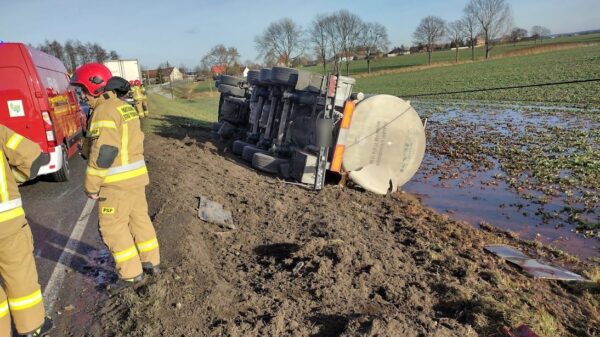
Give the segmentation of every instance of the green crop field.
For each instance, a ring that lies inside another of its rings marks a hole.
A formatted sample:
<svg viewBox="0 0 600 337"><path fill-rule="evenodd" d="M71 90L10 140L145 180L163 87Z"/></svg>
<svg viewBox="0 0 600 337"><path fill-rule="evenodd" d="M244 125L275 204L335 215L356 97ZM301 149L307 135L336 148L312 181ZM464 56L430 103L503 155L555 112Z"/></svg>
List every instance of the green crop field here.
<svg viewBox="0 0 600 337"><path fill-rule="evenodd" d="M506 54L520 51L525 52L531 50L533 51L538 48L550 48L553 46L560 48L568 44L583 43L600 43L600 34L591 34L571 37L563 37L552 39L544 39L542 43L531 41L520 42L515 44L503 44L494 47L491 54L493 58L500 57ZM371 67L373 72L390 70L409 67L426 65L428 61L427 53L418 53L420 54L407 55L377 59L371 62ZM455 62L455 51L449 50L433 52L432 63L445 62ZM354 75L367 72L367 62L364 60L350 62L350 75ZM459 52L459 61L464 61L471 60L471 49L461 49ZM475 58L478 60L485 58L485 47L477 47L475 50ZM323 73L322 65L302 68L305 70ZM345 74L345 65L342 65L343 74Z"/></svg>
<svg viewBox="0 0 600 337"><path fill-rule="evenodd" d="M397 95L410 99L410 95L518 85L595 78L600 78L600 46L596 45L529 55L515 56L484 61L446 66L415 71L364 77L357 80L356 90L368 93L383 93ZM442 95L430 97L426 99L451 99L493 101L527 102L600 108L600 81L591 83L571 84L523 89L516 89L465 94Z"/></svg>

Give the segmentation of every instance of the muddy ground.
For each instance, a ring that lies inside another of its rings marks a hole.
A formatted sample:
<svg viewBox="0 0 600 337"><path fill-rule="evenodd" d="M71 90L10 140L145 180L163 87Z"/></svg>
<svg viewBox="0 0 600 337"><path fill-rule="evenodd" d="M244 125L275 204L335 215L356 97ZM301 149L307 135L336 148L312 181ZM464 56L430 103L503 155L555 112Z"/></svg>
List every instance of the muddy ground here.
<svg viewBox="0 0 600 337"><path fill-rule="evenodd" d="M357 189L329 185L319 194L257 173L241 163L223 147L212 143L209 130L193 127L178 119L155 135L148 135L146 149L152 182L148 195L152 217L159 233L165 272L135 290L129 290L108 300L98 314L103 336L500 336L498 329L504 325L530 324L541 336L600 336L600 293L598 284L574 285L528 278L515 268L482 250L485 244L508 243L518 246L531 255L597 278L597 267L535 244L524 244L511 235L494 229L478 230L466 223L456 222L423 207L416 199L401 193L380 197ZM201 194L221 203L233 213L237 230L226 230L197 219L198 198Z"/></svg>

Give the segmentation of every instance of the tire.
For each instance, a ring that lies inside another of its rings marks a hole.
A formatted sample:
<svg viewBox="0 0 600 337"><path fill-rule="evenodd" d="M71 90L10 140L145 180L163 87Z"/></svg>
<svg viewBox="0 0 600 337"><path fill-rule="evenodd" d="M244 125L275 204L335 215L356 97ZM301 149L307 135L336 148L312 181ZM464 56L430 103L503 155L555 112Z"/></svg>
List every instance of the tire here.
<svg viewBox="0 0 600 337"><path fill-rule="evenodd" d="M258 70L250 70L247 75L247 79L248 83L252 85L256 85L260 84L260 71Z"/></svg>
<svg viewBox="0 0 600 337"><path fill-rule="evenodd" d="M244 147L252 144L239 140L237 140L233 142L232 149L233 153L241 156L243 152Z"/></svg>
<svg viewBox="0 0 600 337"><path fill-rule="evenodd" d="M264 153L255 153L252 160L252 166L256 169L268 173L275 174L279 174L280 170L280 166L283 164L289 163L289 161L285 159L277 158Z"/></svg>
<svg viewBox="0 0 600 337"><path fill-rule="evenodd" d="M66 145L63 145L62 148L63 163L62 166L59 171L52 173L52 180L56 182L64 182L68 181L70 176L70 172L67 152Z"/></svg>
<svg viewBox="0 0 600 337"><path fill-rule="evenodd" d="M225 121L226 122L223 122L221 127L218 132L219 136L225 139L231 138L234 135L235 131L235 127L234 125L230 123Z"/></svg>
<svg viewBox="0 0 600 337"><path fill-rule="evenodd" d="M271 76L271 69L267 68L264 68L260 70L260 80L261 84L265 85L269 85L272 83L270 82Z"/></svg>
<svg viewBox="0 0 600 337"><path fill-rule="evenodd" d="M220 93L236 97L242 97L242 98L246 96L246 90L239 87L224 84L220 84L222 85L219 85L218 90Z"/></svg>
<svg viewBox="0 0 600 337"><path fill-rule="evenodd" d="M219 131L223 123L221 122L216 122L212 124L212 131L217 132Z"/></svg>
<svg viewBox="0 0 600 337"><path fill-rule="evenodd" d="M258 148L252 145L248 145L243 148L242 157L242 159L247 162L252 162L254 154L259 153L268 153L268 151L261 149Z"/></svg>
<svg viewBox="0 0 600 337"><path fill-rule="evenodd" d="M271 76L270 80L275 83L287 86L291 86L291 87L295 86L298 80L298 72L296 69L281 67L274 67L271 71Z"/></svg>
<svg viewBox="0 0 600 337"><path fill-rule="evenodd" d="M220 85L228 85L238 87L240 87L240 84L245 82L245 79L227 75L221 75L219 79Z"/></svg>

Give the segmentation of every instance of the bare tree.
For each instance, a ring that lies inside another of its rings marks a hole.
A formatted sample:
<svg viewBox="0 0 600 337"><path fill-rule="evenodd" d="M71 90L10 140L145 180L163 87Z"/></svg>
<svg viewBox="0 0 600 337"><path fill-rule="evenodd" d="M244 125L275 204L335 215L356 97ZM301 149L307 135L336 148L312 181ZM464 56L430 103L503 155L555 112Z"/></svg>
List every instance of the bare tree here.
<svg viewBox="0 0 600 337"><path fill-rule="evenodd" d="M312 21L310 29L308 31L309 40L315 52L322 64L324 74L327 70L327 61L331 53L332 49L330 45L330 34L327 33L331 30L331 24L330 17L320 14Z"/></svg>
<svg viewBox="0 0 600 337"><path fill-rule="evenodd" d="M88 51L91 56L92 59L96 62L101 63L105 62L108 58L108 54L105 49L98 44L96 43L95 43L88 47Z"/></svg>
<svg viewBox="0 0 600 337"><path fill-rule="evenodd" d="M109 52L109 56L108 56L110 60L119 60L120 56L119 55L116 51L112 50Z"/></svg>
<svg viewBox="0 0 600 337"><path fill-rule="evenodd" d="M509 39L514 45L522 39L528 36L528 31L522 28L514 27L516 28L512 29L509 35Z"/></svg>
<svg viewBox="0 0 600 337"><path fill-rule="evenodd" d="M467 5L468 11L474 13L474 14L478 21L485 38L486 54L486 58L489 58L491 50L492 50L494 41L504 35L509 30L512 25L512 12L510 6L506 0L470 0L469 4Z"/></svg>
<svg viewBox="0 0 600 337"><path fill-rule="evenodd" d="M221 44L215 46L201 59L201 63L202 67L208 70L214 66L221 66L225 67L225 72L227 75L230 71L230 68L233 68L238 62L240 55L238 51L235 47L228 47L228 48Z"/></svg>
<svg viewBox="0 0 600 337"><path fill-rule="evenodd" d="M284 18L269 25L261 35L255 37L255 44L260 57L262 57L267 61L273 62L275 60L288 66L291 64L291 60L299 56L303 51L304 45L302 28L292 20L288 18Z"/></svg>
<svg viewBox="0 0 600 337"><path fill-rule="evenodd" d="M365 49L367 56L368 73L372 72L371 71L371 62L374 57L375 53L380 52L386 51L389 45L389 41L386 27L378 23L365 23L361 29L360 46Z"/></svg>
<svg viewBox="0 0 600 337"><path fill-rule="evenodd" d="M360 42L361 31L364 25L360 17L346 10L341 10L338 12L333 14L333 18L332 23L334 32L334 36L337 40L336 46L337 45L342 54L341 56L346 64L346 75L350 76L349 69L350 63L353 58L353 53Z"/></svg>
<svg viewBox="0 0 600 337"><path fill-rule="evenodd" d="M463 11L464 12L463 21L464 28L468 38L471 51L471 58L474 62L475 58L475 47L477 39L477 35L479 34L480 28L479 22L471 6L467 6Z"/></svg>
<svg viewBox="0 0 600 337"><path fill-rule="evenodd" d="M432 54L436 44L441 38L445 36L446 24L444 20L438 17L434 16L428 16L423 18L413 34L416 43L421 43L425 46L428 53L428 64L431 64Z"/></svg>
<svg viewBox="0 0 600 337"><path fill-rule="evenodd" d="M455 57L455 61L458 62L459 58L459 44L462 44L463 40L466 35L465 22L462 20L459 20L448 23L447 28L448 26L448 35L451 41L454 45L456 50Z"/></svg>
<svg viewBox="0 0 600 337"><path fill-rule="evenodd" d="M536 43L538 39L542 42L543 42L543 38L549 36L551 33L550 29L547 28L543 26L536 25L531 28L531 36L535 39Z"/></svg>
<svg viewBox="0 0 600 337"><path fill-rule="evenodd" d="M77 67L78 63L77 62L77 52L75 48L74 42L70 40L68 40L65 44L64 48L66 60L68 65L69 66L71 71L74 71Z"/></svg>

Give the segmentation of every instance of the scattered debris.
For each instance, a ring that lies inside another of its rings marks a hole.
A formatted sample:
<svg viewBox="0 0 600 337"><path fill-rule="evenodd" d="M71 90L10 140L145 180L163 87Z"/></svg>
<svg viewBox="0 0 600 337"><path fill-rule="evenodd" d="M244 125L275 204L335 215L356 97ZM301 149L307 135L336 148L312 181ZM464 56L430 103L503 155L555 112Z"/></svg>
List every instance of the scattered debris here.
<svg viewBox="0 0 600 337"><path fill-rule="evenodd" d="M502 327L500 330L505 336L510 337L541 337L531 330L531 328L527 325L523 324L516 329L512 329L506 326Z"/></svg>
<svg viewBox="0 0 600 337"><path fill-rule="evenodd" d="M69 312L74 310L76 308L72 305L70 304L68 305L63 308L65 310L63 311Z"/></svg>
<svg viewBox="0 0 600 337"><path fill-rule="evenodd" d="M485 250L502 258L518 266L531 276L540 279L549 279L567 281L587 281L586 279L579 275L570 271L544 264L535 259L531 258L519 250L511 246L505 245L489 245L484 247Z"/></svg>
<svg viewBox="0 0 600 337"><path fill-rule="evenodd" d="M232 215L231 211L224 210L222 205L216 202L212 201L205 197L201 195L200 202L198 212L198 216L201 220L221 226L230 229L236 229L236 227L233 223Z"/></svg>
<svg viewBox="0 0 600 337"><path fill-rule="evenodd" d="M303 267L304 266L304 262L301 261L300 263L299 261L293 269L293 274L297 274Z"/></svg>

